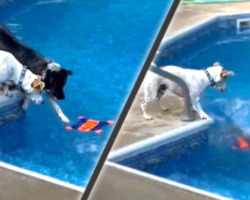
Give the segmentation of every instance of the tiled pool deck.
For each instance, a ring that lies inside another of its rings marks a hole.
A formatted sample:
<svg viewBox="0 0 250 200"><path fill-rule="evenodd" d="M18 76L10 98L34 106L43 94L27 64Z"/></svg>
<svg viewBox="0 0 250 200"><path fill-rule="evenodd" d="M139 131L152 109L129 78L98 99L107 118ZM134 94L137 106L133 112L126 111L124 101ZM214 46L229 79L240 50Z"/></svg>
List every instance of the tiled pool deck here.
<svg viewBox="0 0 250 200"><path fill-rule="evenodd" d="M131 144L142 140L185 125L185 123L180 120L183 110L183 101L175 96L171 95L162 99L163 101L170 110L166 112L160 111L157 105L153 104L149 106L149 112L155 114L153 120L146 121L143 117L140 105L143 99L143 91L141 87L128 114L126 119L122 127L115 143L112 150L116 150ZM178 9L170 25L169 29L166 33L165 37L167 37L201 21L220 13L240 12L250 10L250 2L245 2L241 3L234 3L212 4L181 5L179 5Z"/></svg>

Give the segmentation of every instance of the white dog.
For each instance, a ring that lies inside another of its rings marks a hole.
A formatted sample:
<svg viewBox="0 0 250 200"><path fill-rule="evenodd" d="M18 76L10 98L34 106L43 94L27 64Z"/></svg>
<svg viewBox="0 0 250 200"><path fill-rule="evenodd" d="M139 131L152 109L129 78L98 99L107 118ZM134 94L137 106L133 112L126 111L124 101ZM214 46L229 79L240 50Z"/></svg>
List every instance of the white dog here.
<svg viewBox="0 0 250 200"><path fill-rule="evenodd" d="M202 109L199 102L199 97L202 92L209 86L211 86L223 92L227 91L226 90L226 79L227 75L233 75L233 72L228 71L224 70L222 66L221 67L219 63L215 63L214 66L208 68L203 70L184 69L176 66L171 66L161 67L161 69L172 74L177 76L183 79L186 83L189 89L192 102L193 106L193 111L199 114L200 118L205 119L209 117ZM165 111L169 110L168 109L160 105L159 101L166 91L168 89L173 93L178 96L183 98L183 92L180 86L174 82L166 79L150 71L149 71L145 77L144 88L145 97L143 102L141 103L141 107L143 112L144 118L148 120L152 119L152 116L149 116L146 111L146 107L149 102L158 102L160 107Z"/></svg>
<svg viewBox="0 0 250 200"><path fill-rule="evenodd" d="M13 55L9 53L4 51L0 51L0 83L3 86L5 95L9 97L10 99L13 95L9 92L8 85L5 83L10 81L12 82L17 86L25 92L26 98L24 103L23 108L26 109L29 101L31 99L34 103L38 104L42 104L43 103L43 99L41 95L41 92L44 87L44 83L39 79L41 78L35 75L29 70L25 68L17 61Z"/></svg>

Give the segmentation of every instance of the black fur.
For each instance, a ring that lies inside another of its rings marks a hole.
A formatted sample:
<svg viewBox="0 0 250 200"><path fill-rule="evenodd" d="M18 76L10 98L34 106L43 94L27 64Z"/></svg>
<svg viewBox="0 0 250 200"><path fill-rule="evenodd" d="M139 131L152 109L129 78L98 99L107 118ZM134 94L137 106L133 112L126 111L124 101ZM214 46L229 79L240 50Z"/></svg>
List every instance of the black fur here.
<svg viewBox="0 0 250 200"><path fill-rule="evenodd" d="M61 100L65 99L65 95L63 89L66 84L68 75L72 75L72 71L61 68L60 69L59 71L52 71L47 68L47 67L50 62L51 61L47 59L38 54L37 52L30 48L20 43L7 29L0 25L0 50L6 51L12 54L21 64L25 66L35 74L38 75L42 76L45 83L45 90L50 90L54 96L55 97L59 100ZM45 73L45 75L43 78L43 73Z"/></svg>
<svg viewBox="0 0 250 200"><path fill-rule="evenodd" d="M158 89L157 91L157 95L155 99L155 101L159 101L166 91L167 89L167 85L165 84L161 84Z"/></svg>

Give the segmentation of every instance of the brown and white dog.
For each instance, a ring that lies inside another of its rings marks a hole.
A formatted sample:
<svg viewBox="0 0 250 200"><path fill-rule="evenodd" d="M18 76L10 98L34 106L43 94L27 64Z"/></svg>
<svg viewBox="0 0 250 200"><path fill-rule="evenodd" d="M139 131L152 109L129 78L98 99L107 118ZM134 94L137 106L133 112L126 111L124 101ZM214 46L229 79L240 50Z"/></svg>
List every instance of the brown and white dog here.
<svg viewBox="0 0 250 200"><path fill-rule="evenodd" d="M169 66L161 67L161 69L172 74L181 78L185 81L189 89L194 111L198 113L201 119L207 119L208 115L203 111L201 106L199 102L199 97L202 92L209 86L211 86L217 89L222 92L226 92L226 81L228 75L234 75L234 73L230 71L224 70L220 63L216 62L213 66L203 70L185 69L175 66ZM174 82L164 78L150 71L149 71L145 77L144 86L144 95L145 93L144 101L140 104L143 112L144 118L148 120L152 119L152 116L148 115L146 111L146 107L148 103L153 102L158 102L160 107L166 112L169 108L162 107L159 101L166 91L168 89L173 93L178 96L184 98L183 92L181 88L178 84Z"/></svg>
<svg viewBox="0 0 250 200"><path fill-rule="evenodd" d="M3 51L0 50L0 83L3 86L5 95L9 97L10 99L13 95L9 92L8 85L5 83L10 81L14 83L15 85L19 87L24 91L26 98L23 108L26 108L30 100L37 104L43 104L43 99L41 93L42 90L44 89L45 85L40 79L40 77L34 74L29 70L25 68L22 64L18 62L16 58L11 54L7 52Z"/></svg>

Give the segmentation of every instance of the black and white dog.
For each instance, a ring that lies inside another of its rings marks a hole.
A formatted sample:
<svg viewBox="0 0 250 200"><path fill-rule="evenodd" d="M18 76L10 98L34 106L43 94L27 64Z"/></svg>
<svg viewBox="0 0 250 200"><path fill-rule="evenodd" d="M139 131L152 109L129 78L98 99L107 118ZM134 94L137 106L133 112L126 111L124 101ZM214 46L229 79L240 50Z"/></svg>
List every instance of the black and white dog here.
<svg viewBox="0 0 250 200"><path fill-rule="evenodd" d="M45 58L40 55L34 50L20 43L7 29L0 25L0 50L2 50L11 53L21 64L25 66L33 73L37 75L41 76L41 80L46 84L44 88L47 98L54 108L57 114L61 119L65 123L69 123L68 119L64 114L58 105L57 106L56 100L65 100L65 95L63 89L66 84L68 76L73 74L71 70L64 69L60 67L60 65Z"/></svg>

